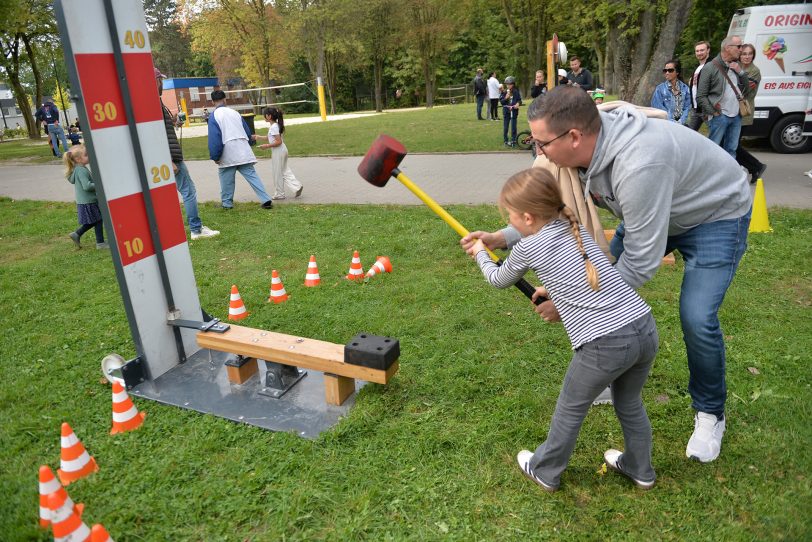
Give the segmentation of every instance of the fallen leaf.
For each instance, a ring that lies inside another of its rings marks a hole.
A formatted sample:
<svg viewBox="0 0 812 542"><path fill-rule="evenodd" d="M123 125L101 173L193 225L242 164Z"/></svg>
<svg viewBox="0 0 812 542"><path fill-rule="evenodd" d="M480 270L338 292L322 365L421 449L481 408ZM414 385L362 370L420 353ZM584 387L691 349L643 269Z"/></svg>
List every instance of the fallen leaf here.
<svg viewBox="0 0 812 542"><path fill-rule="evenodd" d="M436 524L439 529L443 534L447 534L449 532L449 528L447 524L444 522L437 522Z"/></svg>
<svg viewBox="0 0 812 542"><path fill-rule="evenodd" d="M759 375L760 373L760 371L755 367L749 367L747 368L750 373L754 375Z"/></svg>
<svg viewBox="0 0 812 542"><path fill-rule="evenodd" d="M606 463L603 463L599 469L597 470L597 474L599 474L601 476L605 475L607 472L607 467Z"/></svg>
<svg viewBox="0 0 812 542"><path fill-rule="evenodd" d="M670 397L666 394L660 394L655 397L655 401L658 403L667 403L670 399Z"/></svg>

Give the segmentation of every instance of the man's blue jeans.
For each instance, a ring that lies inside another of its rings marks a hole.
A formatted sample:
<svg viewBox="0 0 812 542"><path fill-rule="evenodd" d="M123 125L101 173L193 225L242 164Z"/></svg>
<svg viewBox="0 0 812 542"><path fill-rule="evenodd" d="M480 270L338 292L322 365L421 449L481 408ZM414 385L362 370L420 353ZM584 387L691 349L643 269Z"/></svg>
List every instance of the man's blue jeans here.
<svg viewBox="0 0 812 542"><path fill-rule="evenodd" d="M219 168L219 177L221 188L221 200L223 208L229 208L233 207L233 199L235 188L235 175L238 170L249 184L262 204L272 199L265 190L264 184L256 172L253 163L239 165L222 167Z"/></svg>
<svg viewBox="0 0 812 542"><path fill-rule="evenodd" d="M68 143L63 128L57 123L47 125L48 132L55 152L56 152L58 157L61 157L62 153L68 151ZM59 149L58 141L61 141L63 150L61 153Z"/></svg>
<svg viewBox="0 0 812 542"><path fill-rule="evenodd" d="M735 159L740 137L741 127L741 116L729 117L723 114L711 117L710 121L708 121L709 131L708 137L731 155Z"/></svg>
<svg viewBox="0 0 812 542"><path fill-rule="evenodd" d="M677 249L684 258L684 273L680 296L680 315L690 374L688 389L692 399L692 405L695 410L720 416L724 413L726 394L725 369L725 346L718 316L718 312L747 245L747 237L751 214L749 210L745 215L737 219L723 220L702 224L682 234L668 237L665 254ZM617 258L622 254L625 228L621 222L610 245L610 252Z"/></svg>
<svg viewBox="0 0 812 542"><path fill-rule="evenodd" d="M477 117L479 120L483 120L482 114L482 110L485 99L485 95L483 94L481 95L477 95L475 96L476 100L476 105Z"/></svg>
<svg viewBox="0 0 812 542"><path fill-rule="evenodd" d="M200 233L202 226L202 222L199 216L198 205L196 194L196 188L193 181L190 176L188 169L184 162L180 162L175 164L179 170L175 174L175 178L177 189L182 196L188 224L191 232L196 233Z"/></svg>

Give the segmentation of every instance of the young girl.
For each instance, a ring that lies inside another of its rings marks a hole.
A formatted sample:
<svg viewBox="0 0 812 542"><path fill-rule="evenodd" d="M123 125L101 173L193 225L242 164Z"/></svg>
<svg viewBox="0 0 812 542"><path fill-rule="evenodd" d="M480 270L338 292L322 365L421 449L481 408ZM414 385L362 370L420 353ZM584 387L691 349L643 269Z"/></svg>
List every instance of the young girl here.
<svg viewBox="0 0 812 542"><path fill-rule="evenodd" d="M513 147L516 146L517 134L517 123L519 106L523 105L520 92L515 85L515 79L512 75L505 78L505 86L506 90L500 94L500 102L503 107L503 138L505 146ZM508 130L510 127L510 139L508 139Z"/></svg>
<svg viewBox="0 0 812 542"><path fill-rule="evenodd" d="M263 112L266 121L271 125L268 134L268 143L258 146L263 149L273 148L272 157L272 166L275 188L274 200L285 199L285 185L294 191L296 199L300 197L304 188L297 179L288 165L288 150L281 136L285 131L282 111L275 107L266 107Z"/></svg>
<svg viewBox="0 0 812 542"><path fill-rule="evenodd" d="M546 440L533 452L521 450L516 457L522 472L546 491L555 491L572 452L582 423L593 401L610 383L616 414L624 432L625 452L609 449L603 456L608 467L628 477L640 488L649 489L655 484L655 472L651 463L652 442L651 427L640 395L658 348L658 335L650 308L620 277L597 245L578 222L573 212L563 204L557 181L550 172L540 168L533 168L514 174L501 190L499 205L508 215L510 223L522 236L502 265L498 266L490 259L480 239L466 250L476 260L489 283L500 288L508 288L520 279L531 268L545 287L539 292L554 301L571 342L574 353L559 395Z"/></svg>
<svg viewBox="0 0 812 542"><path fill-rule="evenodd" d="M97 249L106 249L110 247L105 241L101 214L97 202L94 183L87 165L89 161L85 145L81 144L71 147L63 156L63 161L65 165L65 176L70 183L75 185L75 195L77 206L78 221L81 226L69 235L77 249L81 248L80 238L87 231L94 227L95 232Z"/></svg>

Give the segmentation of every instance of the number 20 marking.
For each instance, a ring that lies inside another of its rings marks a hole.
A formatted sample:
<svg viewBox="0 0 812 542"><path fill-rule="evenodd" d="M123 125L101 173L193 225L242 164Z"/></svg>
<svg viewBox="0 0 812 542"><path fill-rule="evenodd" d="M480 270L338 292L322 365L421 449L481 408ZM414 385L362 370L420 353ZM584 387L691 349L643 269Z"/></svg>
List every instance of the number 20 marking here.
<svg viewBox="0 0 812 542"><path fill-rule="evenodd" d="M170 177L170 171L168 166L164 164L159 167L154 165L151 169L152 179L154 183L158 183L162 180L168 180Z"/></svg>

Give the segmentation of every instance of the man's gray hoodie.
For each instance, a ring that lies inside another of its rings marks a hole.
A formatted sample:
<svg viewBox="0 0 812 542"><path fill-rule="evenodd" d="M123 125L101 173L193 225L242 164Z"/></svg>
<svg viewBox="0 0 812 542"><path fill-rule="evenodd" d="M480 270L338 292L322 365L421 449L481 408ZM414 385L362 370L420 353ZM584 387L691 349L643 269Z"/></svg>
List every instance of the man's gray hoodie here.
<svg viewBox="0 0 812 542"><path fill-rule="evenodd" d="M637 288L653 277L664 255L668 236L679 235L701 224L744 216L751 208L751 196L746 174L726 151L700 134L684 126L665 120L648 118L632 106L623 106L609 112L600 112L602 124L590 165L586 171L579 170L585 196L590 195L598 206L605 208L625 222L624 252L616 263L616 268L630 287ZM510 229L502 230L509 247L519 240L518 231Z"/></svg>

